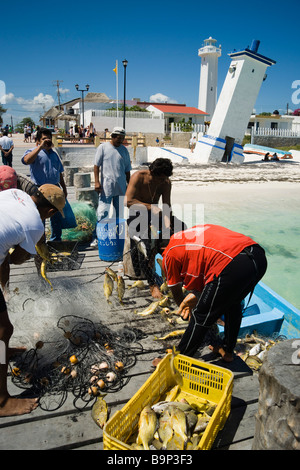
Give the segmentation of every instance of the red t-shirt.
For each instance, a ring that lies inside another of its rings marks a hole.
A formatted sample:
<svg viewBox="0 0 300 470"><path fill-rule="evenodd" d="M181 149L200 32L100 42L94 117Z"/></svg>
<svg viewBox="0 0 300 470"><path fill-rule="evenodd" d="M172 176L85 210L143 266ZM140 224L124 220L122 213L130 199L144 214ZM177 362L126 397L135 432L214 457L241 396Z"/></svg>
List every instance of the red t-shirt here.
<svg viewBox="0 0 300 470"><path fill-rule="evenodd" d="M246 247L257 243L249 237L220 226L207 224L205 225L199 225L178 233L172 236L168 245L163 254L163 268L167 278L168 286L173 286L181 282L187 290L202 291L203 287L209 282L213 280L214 276L218 276L222 271L230 262L237 255Z"/></svg>

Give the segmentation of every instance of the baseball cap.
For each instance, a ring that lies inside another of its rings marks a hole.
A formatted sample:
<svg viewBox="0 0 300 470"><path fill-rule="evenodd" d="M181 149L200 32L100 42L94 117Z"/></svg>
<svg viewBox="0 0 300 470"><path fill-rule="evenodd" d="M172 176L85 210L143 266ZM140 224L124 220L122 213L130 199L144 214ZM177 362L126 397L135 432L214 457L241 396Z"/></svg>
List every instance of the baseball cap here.
<svg viewBox="0 0 300 470"><path fill-rule="evenodd" d="M62 190L62 189L55 185L49 184L45 184L41 186L40 185L39 190L42 194L55 208L59 210L59 211L62 215L64 218L64 214L63 209L65 205L66 199L65 201L65 196Z"/></svg>
<svg viewBox="0 0 300 470"><path fill-rule="evenodd" d="M11 167L7 165L1 165L0 168L0 191L6 190L9 189L17 188L17 174L15 170Z"/></svg>
<svg viewBox="0 0 300 470"><path fill-rule="evenodd" d="M124 128L120 127L114 127L112 132L111 135L121 135L125 136L126 133Z"/></svg>

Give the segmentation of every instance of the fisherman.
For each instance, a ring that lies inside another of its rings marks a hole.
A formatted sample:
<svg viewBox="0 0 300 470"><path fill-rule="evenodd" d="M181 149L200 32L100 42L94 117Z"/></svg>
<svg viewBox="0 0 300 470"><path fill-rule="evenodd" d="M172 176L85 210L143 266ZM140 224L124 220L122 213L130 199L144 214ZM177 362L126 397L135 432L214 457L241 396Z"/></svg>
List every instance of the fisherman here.
<svg viewBox="0 0 300 470"><path fill-rule="evenodd" d="M152 242L158 235L160 231L163 237L170 239L170 234L173 233L173 218L171 210L171 184L170 177L173 171L173 166L171 160L166 158L158 158L150 164L149 169L145 169L135 172L130 179L125 196L125 203L129 209L129 216L127 221L130 240L131 256L134 269L137 276L142 272L145 276L148 282L151 293L154 298L160 298L162 295L159 288L157 276L153 269L154 258L157 253L155 246ZM147 252L147 257L140 253L134 239L135 234L140 239L140 243L143 243ZM162 198L163 210L158 207L159 199ZM168 234L168 237L165 236L165 230ZM138 227L136 221L140 222ZM136 232L139 227L139 233Z"/></svg>
<svg viewBox="0 0 300 470"><path fill-rule="evenodd" d="M209 329L216 323L218 319L224 316L224 336L223 343L209 346L214 352L220 354L225 362L231 362L239 331L242 318L242 302L249 293L253 292L255 286L266 272L267 264L264 249L249 237L217 225L206 224L196 226L172 236L169 243L163 252L163 260L162 265L175 302L179 307L178 313L186 320L190 320L188 326L177 348L180 353L192 357L201 345ZM182 287L191 292L184 298Z"/></svg>
<svg viewBox="0 0 300 470"><path fill-rule="evenodd" d="M55 185L45 184L40 187L38 192L31 196L18 189L8 189L0 192L0 265L5 278L5 270L9 267L9 263L22 264L37 252L35 247L44 234L44 227L43 220L51 217L59 211L63 216L63 209L65 205L65 197L63 191ZM0 416L22 415L31 412L38 404L36 399L22 399L9 396L7 388L7 374L9 357L12 352L9 348L9 341L13 332L13 326L9 319L6 303L2 290L0 288Z"/></svg>

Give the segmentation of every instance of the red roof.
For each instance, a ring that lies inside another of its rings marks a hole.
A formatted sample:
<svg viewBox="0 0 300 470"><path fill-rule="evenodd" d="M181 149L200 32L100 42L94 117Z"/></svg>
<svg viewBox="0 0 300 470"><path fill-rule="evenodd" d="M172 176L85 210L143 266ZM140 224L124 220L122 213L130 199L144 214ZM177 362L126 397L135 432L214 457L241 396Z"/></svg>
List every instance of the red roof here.
<svg viewBox="0 0 300 470"><path fill-rule="evenodd" d="M204 112L197 108L193 107L189 107L181 105L177 105L177 106L173 104L172 105L166 104L153 104L154 107L165 113L180 114L191 114L206 115L208 114Z"/></svg>

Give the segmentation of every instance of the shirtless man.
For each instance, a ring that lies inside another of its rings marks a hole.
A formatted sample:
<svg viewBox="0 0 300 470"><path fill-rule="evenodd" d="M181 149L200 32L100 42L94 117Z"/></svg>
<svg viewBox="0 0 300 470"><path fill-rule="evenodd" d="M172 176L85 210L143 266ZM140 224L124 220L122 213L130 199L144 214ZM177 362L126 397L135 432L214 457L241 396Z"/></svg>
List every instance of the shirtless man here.
<svg viewBox="0 0 300 470"><path fill-rule="evenodd" d="M128 220L129 234L131 241L131 253L133 266L137 275L143 272L148 282L151 293L154 298L159 298L162 296L157 283L157 276L153 270L153 264L155 256L157 252L152 243L157 231L168 231L170 237L171 222L172 218L171 209L171 182L169 178L172 175L173 167L171 160L164 158L158 158L150 165L148 169L138 171L133 174L130 179L125 196L125 203L129 209L129 216ZM142 240L146 247L147 251L147 259L139 252L135 243L132 238L135 234ZM163 211L157 206L161 197L163 206ZM136 224L137 221L141 222L139 226L140 233L137 233L138 226Z"/></svg>

